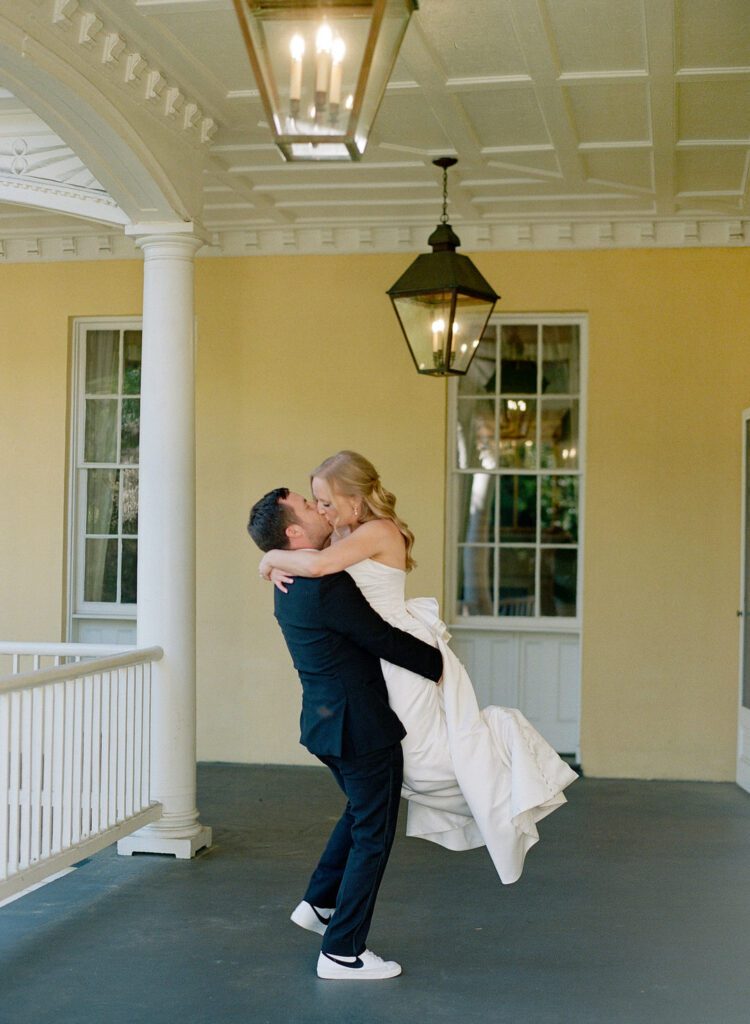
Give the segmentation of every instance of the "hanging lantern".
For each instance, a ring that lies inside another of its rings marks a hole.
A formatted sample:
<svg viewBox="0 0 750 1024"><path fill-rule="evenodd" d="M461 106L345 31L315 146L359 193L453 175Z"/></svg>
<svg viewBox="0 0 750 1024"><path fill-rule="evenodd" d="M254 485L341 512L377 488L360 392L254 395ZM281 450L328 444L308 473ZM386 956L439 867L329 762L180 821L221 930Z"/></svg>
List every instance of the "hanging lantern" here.
<svg viewBox="0 0 750 1024"><path fill-rule="evenodd" d="M433 249L433 253L420 255L388 291L418 372L426 375L439 376L464 375L468 369L496 302L499 297L477 269L469 258L455 251L461 242L447 221L447 169L457 163L456 158L444 157L433 161L443 172L443 211L440 222L428 240Z"/></svg>
<svg viewBox="0 0 750 1024"><path fill-rule="evenodd" d="M274 140L286 160L360 160L412 12L418 7L417 0L234 0L247 51Z"/></svg>

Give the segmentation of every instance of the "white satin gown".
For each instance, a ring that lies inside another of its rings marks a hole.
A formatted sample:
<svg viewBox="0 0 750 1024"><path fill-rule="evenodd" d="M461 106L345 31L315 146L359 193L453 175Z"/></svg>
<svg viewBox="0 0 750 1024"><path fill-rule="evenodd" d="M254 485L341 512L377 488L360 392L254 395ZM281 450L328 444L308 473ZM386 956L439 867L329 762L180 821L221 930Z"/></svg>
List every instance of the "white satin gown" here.
<svg viewBox="0 0 750 1024"><path fill-rule="evenodd" d="M404 755L403 797L408 801L407 835L427 839L456 852L486 845L502 883L510 884L521 876L526 852L540 839L535 823L566 802L562 791L578 777L518 710L494 706L480 710L467 672L448 646L449 635L434 598L405 599L405 572L367 558L347 570L371 605L387 622L440 648L445 665L441 686L387 662L382 663L391 706L408 732L402 743Z"/></svg>

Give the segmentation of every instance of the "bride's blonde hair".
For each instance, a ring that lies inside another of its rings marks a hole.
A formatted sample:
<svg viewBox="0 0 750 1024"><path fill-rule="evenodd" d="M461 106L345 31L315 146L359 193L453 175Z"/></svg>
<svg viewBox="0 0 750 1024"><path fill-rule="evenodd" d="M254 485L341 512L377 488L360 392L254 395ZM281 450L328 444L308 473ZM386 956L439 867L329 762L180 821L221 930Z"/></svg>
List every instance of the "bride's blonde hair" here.
<svg viewBox="0 0 750 1024"><path fill-rule="evenodd" d="M314 477L326 479L334 492L347 497L358 497L362 503L357 520L362 523L375 519L387 519L393 522L404 537L406 548L406 570L409 571L417 565L410 554L414 543L414 535L405 522L395 512L396 497L383 487L378 474L373 465L363 456L353 451L343 450L325 459L311 474L311 482Z"/></svg>

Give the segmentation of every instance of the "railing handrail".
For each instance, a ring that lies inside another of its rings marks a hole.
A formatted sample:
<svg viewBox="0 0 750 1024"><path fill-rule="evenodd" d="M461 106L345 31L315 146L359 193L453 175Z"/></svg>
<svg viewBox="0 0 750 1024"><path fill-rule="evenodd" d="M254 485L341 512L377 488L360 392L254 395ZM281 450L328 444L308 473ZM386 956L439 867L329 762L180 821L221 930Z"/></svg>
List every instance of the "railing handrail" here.
<svg viewBox="0 0 750 1024"><path fill-rule="evenodd" d="M0 676L0 693L19 691L39 686L97 674L111 669L127 667L160 660L164 653L162 647L155 646L147 648L130 650L122 654L95 659L85 662L75 662L68 665L29 671L13 675Z"/></svg>
<svg viewBox="0 0 750 1024"><path fill-rule="evenodd" d="M0 655L14 655L29 656L38 655L43 657L56 656L82 657L101 656L107 656L126 652L134 649L132 644L93 644L54 642L28 642L0 641Z"/></svg>

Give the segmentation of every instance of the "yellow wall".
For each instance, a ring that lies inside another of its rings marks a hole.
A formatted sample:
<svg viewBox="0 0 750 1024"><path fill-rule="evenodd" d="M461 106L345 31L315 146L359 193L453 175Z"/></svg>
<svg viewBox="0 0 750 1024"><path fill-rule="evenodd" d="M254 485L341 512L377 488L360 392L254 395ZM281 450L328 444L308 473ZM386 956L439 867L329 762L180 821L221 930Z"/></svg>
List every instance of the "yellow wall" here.
<svg viewBox="0 0 750 1024"><path fill-rule="evenodd" d="M483 253L474 259L502 295L502 312L586 312L590 318L588 452L585 528L582 748L585 769L592 775L724 779L734 775L737 682L741 411L750 405L750 293L747 251L709 249L563 253ZM360 449L375 462L417 536L418 569L410 583L411 594L440 592L442 577L445 385L416 376L384 292L408 263L403 255L199 259L197 266L198 366L198 577L199 756L204 759L303 762L308 757L297 744L298 688L271 613L271 593L256 577L257 554L244 530L249 506L262 492L281 483L304 490L309 468L342 446ZM142 266L136 261L5 266L0 273L0 513L0 637L59 639L62 616L68 317L139 312Z"/></svg>

